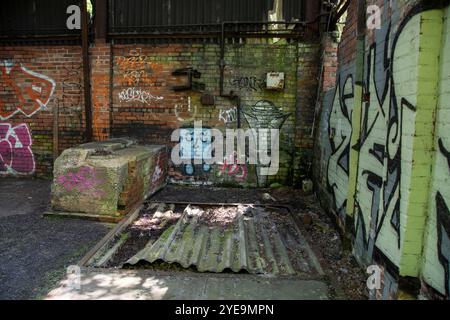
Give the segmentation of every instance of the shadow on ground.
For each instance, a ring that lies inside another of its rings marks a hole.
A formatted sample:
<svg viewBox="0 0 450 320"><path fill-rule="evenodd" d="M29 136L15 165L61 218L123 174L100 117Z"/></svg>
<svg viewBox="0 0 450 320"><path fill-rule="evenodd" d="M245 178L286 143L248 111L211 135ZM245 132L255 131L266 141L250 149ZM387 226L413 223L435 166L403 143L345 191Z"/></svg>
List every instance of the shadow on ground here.
<svg viewBox="0 0 450 320"><path fill-rule="evenodd" d="M42 218L42 214L49 204L50 192L50 181L41 180L0 178L0 286L0 299L37 299L42 298L66 275L66 269L69 265L76 264L83 255L108 232L110 226L99 223L77 220L46 218Z"/></svg>

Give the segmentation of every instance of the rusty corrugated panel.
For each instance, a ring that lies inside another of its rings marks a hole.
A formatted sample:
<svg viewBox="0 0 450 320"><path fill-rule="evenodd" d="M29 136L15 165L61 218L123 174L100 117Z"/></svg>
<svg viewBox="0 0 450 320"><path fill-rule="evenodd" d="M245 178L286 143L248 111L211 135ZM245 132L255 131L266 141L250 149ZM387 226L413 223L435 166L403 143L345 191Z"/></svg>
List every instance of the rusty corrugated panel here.
<svg viewBox="0 0 450 320"><path fill-rule="evenodd" d="M228 270L235 272L246 271L253 274L291 275L316 272L321 273L310 256L309 247L300 234L293 221L288 210L277 208L270 209L250 206L223 206L223 207L188 205L185 209L177 224L166 230L156 242L148 243L146 247L126 262L134 266L137 262L145 261L150 263L159 262L176 263L185 268L194 267L200 272L222 272ZM174 208L168 205L167 209ZM159 211L166 210L160 207Z"/></svg>

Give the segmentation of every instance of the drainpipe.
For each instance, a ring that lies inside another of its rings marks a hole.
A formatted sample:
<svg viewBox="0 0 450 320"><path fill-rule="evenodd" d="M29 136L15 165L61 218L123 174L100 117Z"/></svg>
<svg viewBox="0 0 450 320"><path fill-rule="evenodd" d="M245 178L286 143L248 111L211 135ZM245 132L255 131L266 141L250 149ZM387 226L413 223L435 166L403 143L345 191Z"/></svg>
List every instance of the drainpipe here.
<svg viewBox="0 0 450 320"><path fill-rule="evenodd" d="M81 25L82 48L83 71L84 89L85 117L86 121L85 126L85 138L87 142L92 141L93 132L92 127L93 126L92 119L92 105L91 96L90 77L89 54L89 33L88 16L87 9L86 0L81 0L81 19L82 27Z"/></svg>

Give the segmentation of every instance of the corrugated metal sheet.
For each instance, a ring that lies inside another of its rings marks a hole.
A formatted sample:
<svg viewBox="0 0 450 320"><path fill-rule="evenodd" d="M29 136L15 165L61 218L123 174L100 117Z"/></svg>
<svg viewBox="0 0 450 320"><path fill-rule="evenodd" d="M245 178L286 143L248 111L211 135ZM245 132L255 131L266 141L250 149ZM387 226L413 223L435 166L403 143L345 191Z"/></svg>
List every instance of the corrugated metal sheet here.
<svg viewBox="0 0 450 320"><path fill-rule="evenodd" d="M284 20L288 22L297 21L305 21L304 16L306 1L300 0L283 0L283 16Z"/></svg>
<svg viewBox="0 0 450 320"><path fill-rule="evenodd" d="M224 21L267 21L267 12L272 6L273 0L136 0L132 1L124 0L110 0L111 14L110 26L114 30L134 27L139 28L151 26L183 25L202 24L215 24Z"/></svg>
<svg viewBox="0 0 450 320"><path fill-rule="evenodd" d="M277 208L270 209L250 206L222 206L188 205L177 223L168 229L154 242L148 243L146 247L126 262L133 265L144 260L149 263L160 262L176 263L185 268L194 267L200 272L222 272L228 270L235 272L246 271L253 274L295 275L301 273L321 273L321 270L306 243L296 227L288 210ZM167 210L174 206L167 205Z"/></svg>
<svg viewBox="0 0 450 320"><path fill-rule="evenodd" d="M197 26L196 31L208 31L208 27L217 32L217 24L224 22L268 22L268 12L273 9L274 0L136 0L132 1L122 0L110 0L109 30L111 34L116 32L127 33L140 33L170 30L172 32L193 31L193 26ZM302 20L304 0L284 0L283 9L284 18L288 21L296 20Z"/></svg>

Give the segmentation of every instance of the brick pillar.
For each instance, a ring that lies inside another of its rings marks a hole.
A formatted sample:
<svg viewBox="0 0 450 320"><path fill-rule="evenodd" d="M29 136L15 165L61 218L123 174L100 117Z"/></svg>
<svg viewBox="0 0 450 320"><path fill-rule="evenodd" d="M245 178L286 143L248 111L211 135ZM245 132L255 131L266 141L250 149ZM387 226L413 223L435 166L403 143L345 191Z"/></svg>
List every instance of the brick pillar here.
<svg viewBox="0 0 450 320"><path fill-rule="evenodd" d="M90 49L91 67L91 86L92 102L93 124L93 139L97 141L102 140L107 140L110 136L110 77L112 76L110 72L111 46L102 39L96 39L95 45Z"/></svg>
<svg viewBox="0 0 450 320"><path fill-rule="evenodd" d="M323 70L322 93L324 93L335 88L337 75L338 61L337 55L338 49L338 43L334 34L326 34L323 38L322 46L323 54Z"/></svg>
<svg viewBox="0 0 450 320"><path fill-rule="evenodd" d="M301 187L303 180L311 178L311 168L313 145L313 138L311 135L314 116L317 92L318 80L320 49L320 43L312 42L310 43L299 44L298 50L297 83L297 92L295 134L295 154L294 161L293 184L296 187Z"/></svg>

